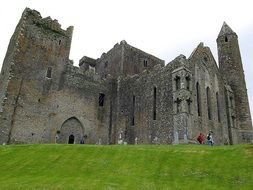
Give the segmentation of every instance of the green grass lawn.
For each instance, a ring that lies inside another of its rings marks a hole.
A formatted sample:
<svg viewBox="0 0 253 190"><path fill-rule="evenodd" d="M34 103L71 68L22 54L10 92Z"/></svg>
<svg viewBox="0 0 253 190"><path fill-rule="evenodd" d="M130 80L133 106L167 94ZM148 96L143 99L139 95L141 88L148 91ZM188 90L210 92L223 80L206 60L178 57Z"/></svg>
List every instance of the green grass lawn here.
<svg viewBox="0 0 253 190"><path fill-rule="evenodd" d="M154 145L120 146L116 145L108 146L82 145L66 145L52 144L50 145L16 145L0 146L0 189L6 190L11 189L15 190L22 189L28 190L37 189L44 190L48 189L61 190L94 189L111 190L115 189L140 190L159 189L174 190L178 189L203 190L242 189L253 190L253 145L221 146L212 147L197 145Z"/></svg>

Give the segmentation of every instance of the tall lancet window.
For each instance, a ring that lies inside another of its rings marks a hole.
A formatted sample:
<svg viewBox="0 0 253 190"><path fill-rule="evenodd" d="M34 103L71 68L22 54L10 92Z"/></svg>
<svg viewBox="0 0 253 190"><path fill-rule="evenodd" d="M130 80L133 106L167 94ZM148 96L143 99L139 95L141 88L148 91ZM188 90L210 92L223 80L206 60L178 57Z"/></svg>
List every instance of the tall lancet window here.
<svg viewBox="0 0 253 190"><path fill-rule="evenodd" d="M206 89L207 106L208 116L209 120L212 120L211 103L211 98L210 89L208 86Z"/></svg>
<svg viewBox="0 0 253 190"><path fill-rule="evenodd" d="M216 92L216 99L217 103L216 101L217 105L217 110L218 122L221 122L220 111L220 107L219 94L220 93Z"/></svg>
<svg viewBox="0 0 253 190"><path fill-rule="evenodd" d="M197 106L198 116L201 116L201 103L200 88L198 81L196 84L196 90L197 102Z"/></svg>

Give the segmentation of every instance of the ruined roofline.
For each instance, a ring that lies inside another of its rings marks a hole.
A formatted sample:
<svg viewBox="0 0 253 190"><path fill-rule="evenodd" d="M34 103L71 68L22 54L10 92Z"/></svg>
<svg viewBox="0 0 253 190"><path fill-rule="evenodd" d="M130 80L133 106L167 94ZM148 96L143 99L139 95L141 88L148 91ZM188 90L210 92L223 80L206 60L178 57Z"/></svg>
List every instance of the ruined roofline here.
<svg viewBox="0 0 253 190"><path fill-rule="evenodd" d="M111 52L115 49L119 47L123 48L124 46L128 46L129 48L134 50L137 51L142 52L140 53L146 54L151 57L159 61L162 61L163 62L163 66L165 65L165 61L153 55L143 51L144 50L141 50L133 46L132 46L129 44L124 40L123 39L120 43L116 43L113 47L114 48L112 48L105 53L106 52L102 53L102 54L98 59L104 58L103 57L103 56Z"/></svg>
<svg viewBox="0 0 253 190"><path fill-rule="evenodd" d="M188 58L190 60L195 54L199 48L203 48L204 47L204 43L202 42L201 42L197 45L196 49L195 47L194 49Z"/></svg>
<svg viewBox="0 0 253 190"><path fill-rule="evenodd" d="M214 62L217 69L219 69L218 66L218 65L215 59L211 50L208 46L205 46L203 42L200 42L198 46L196 47L188 58L188 60L191 60L197 51L201 48L208 51L209 53L210 51L211 58Z"/></svg>
<svg viewBox="0 0 253 190"><path fill-rule="evenodd" d="M79 67L83 65L85 63L87 63L91 66L95 67L96 65L96 60L92 58L87 56L83 56L79 61Z"/></svg>
<svg viewBox="0 0 253 190"><path fill-rule="evenodd" d="M162 61L163 62L163 66L165 66L165 60L159 58L155 56L144 51L133 46L129 44L124 40L123 39L120 43L121 46L122 44L126 45L134 50L139 51L145 54L146 54L151 57L159 61Z"/></svg>
<svg viewBox="0 0 253 190"><path fill-rule="evenodd" d="M39 12L35 10L33 10L29 8L25 8L25 9L23 12L21 19L26 20L31 22L31 24L35 24L37 26L45 29L46 30L50 30L61 35L63 35L67 37L72 37L73 30L74 28L73 26L69 26L66 30L62 29L60 23L59 25L58 20L54 19L54 21L51 17L47 17L43 18Z"/></svg>

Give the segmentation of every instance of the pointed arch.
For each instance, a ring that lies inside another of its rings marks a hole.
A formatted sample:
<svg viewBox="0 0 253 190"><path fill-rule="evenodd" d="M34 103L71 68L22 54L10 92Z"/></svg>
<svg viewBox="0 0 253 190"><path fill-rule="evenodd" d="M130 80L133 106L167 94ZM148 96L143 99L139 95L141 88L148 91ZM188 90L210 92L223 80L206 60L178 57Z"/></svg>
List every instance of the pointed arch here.
<svg viewBox="0 0 253 190"><path fill-rule="evenodd" d="M58 137L57 142L58 143L69 143L74 144L79 143L82 138L83 138L84 134L84 128L80 120L75 117L70 117L64 121L60 127L60 128L57 132Z"/></svg>

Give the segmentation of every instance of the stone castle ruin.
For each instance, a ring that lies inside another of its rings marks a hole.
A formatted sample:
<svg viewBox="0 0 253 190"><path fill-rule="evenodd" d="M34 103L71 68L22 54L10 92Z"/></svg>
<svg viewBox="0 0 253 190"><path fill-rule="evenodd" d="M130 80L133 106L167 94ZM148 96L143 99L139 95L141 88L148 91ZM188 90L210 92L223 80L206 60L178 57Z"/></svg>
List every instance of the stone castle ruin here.
<svg viewBox="0 0 253 190"><path fill-rule="evenodd" d="M162 60L130 45L125 41L116 44L113 48L96 59L85 56L79 61L79 67L74 66L69 57L73 27L63 30L57 20L53 20L49 17L43 19L39 12L26 7L12 37L4 60L0 76L0 143L80 143L81 139L90 144L136 144L166 144L193 143L200 132L207 133L211 130L216 144L234 144L251 142L253 138L253 130L242 62L236 33L224 22L217 39L219 63L219 68L209 48L200 43L188 58L181 54L168 64Z"/></svg>

